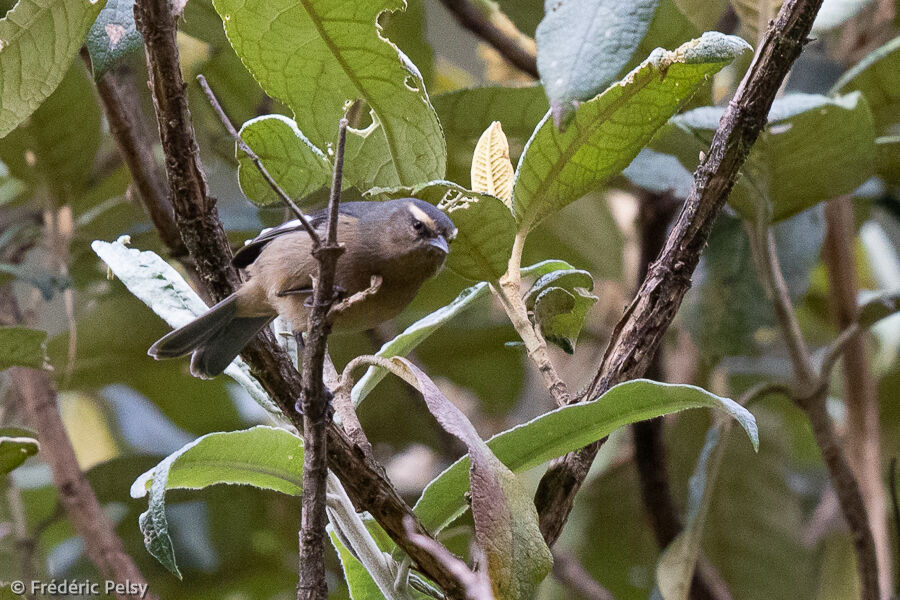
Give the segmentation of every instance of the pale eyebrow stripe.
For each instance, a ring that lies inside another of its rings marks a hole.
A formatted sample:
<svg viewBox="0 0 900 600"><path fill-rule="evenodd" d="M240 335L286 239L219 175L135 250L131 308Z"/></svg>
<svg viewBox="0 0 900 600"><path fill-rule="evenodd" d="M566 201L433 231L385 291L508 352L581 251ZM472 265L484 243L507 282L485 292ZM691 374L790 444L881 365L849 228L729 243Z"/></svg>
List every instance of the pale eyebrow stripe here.
<svg viewBox="0 0 900 600"><path fill-rule="evenodd" d="M432 218L428 215L422 210L418 207L413 204L407 204L408 208L410 212L413 216L427 225L432 231L436 230L435 224Z"/></svg>

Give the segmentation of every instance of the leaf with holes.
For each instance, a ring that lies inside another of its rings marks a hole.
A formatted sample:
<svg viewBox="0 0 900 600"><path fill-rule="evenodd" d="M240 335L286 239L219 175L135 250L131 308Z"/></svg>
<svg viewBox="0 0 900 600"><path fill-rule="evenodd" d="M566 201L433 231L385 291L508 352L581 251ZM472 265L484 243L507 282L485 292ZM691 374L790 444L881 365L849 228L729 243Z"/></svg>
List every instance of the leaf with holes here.
<svg viewBox="0 0 900 600"><path fill-rule="evenodd" d="M532 500L514 474L497 459L462 412L443 395L430 378L409 361L396 357L392 360L406 371L405 378L421 392L430 412L447 432L458 438L466 445L470 462L471 505L475 524L475 539L486 556L488 574L496 597L513 599L530 598L537 586L548 574L552 565L552 556L539 530L537 512Z"/></svg>
<svg viewBox="0 0 900 600"><path fill-rule="evenodd" d="M287 195L299 203L309 194L329 184L332 172L331 160L308 140L298 128L294 121L281 115L272 114L249 120L241 127L240 136L257 155L269 173ZM257 205L265 205L277 203L281 200L264 179L249 157L236 146L236 154L239 165L239 183L244 194Z"/></svg>
<svg viewBox="0 0 900 600"><path fill-rule="evenodd" d="M514 185L513 207L520 230L529 231L544 219L603 183L626 167L654 134L710 76L731 62L734 57L749 48L742 39L710 31L698 39L684 44L674 51L658 50L623 79L596 97L579 106L566 130L562 133L555 128L548 114L535 130L519 162Z"/></svg>
<svg viewBox="0 0 900 600"><path fill-rule="evenodd" d="M215 8L223 19L228 39L250 72L268 94L289 106L299 127L315 146L324 150L336 140L337 126L348 100L362 99L372 111L372 125L362 130L348 129L345 177L362 189L375 185L408 185L444 177L446 152L439 122L430 103L418 70L391 42L383 37L377 21L382 12L400 10L406 5L402 0L363 0L356 2L333 3L328 0L274 0L263 3L248 3L243 0L214 0Z"/></svg>
<svg viewBox="0 0 900 600"><path fill-rule="evenodd" d="M61 82L70 64L83 43L85 34L105 4L105 0L20 0L0 21L0 118L0 138L4 137L36 110Z"/></svg>
<svg viewBox="0 0 900 600"><path fill-rule="evenodd" d="M509 155L509 144L499 121L494 121L484 132L476 145L472 160L471 173L471 186L472 190L489 194L501 199L508 207L511 203L514 172Z"/></svg>

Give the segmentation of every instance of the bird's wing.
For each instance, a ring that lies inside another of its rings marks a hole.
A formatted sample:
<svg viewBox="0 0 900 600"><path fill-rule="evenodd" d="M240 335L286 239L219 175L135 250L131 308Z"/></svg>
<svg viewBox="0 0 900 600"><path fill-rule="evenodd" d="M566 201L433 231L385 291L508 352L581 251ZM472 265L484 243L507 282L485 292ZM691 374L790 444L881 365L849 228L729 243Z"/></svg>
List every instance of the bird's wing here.
<svg viewBox="0 0 900 600"><path fill-rule="evenodd" d="M258 236L248 242L244 246L237 250L232 260L232 264L238 268L245 268L254 262L267 244L278 237L289 233L306 232L299 220L295 219L277 226L263 230ZM348 202L340 204L339 215L353 219L358 219L361 211L363 202ZM327 210L323 209L307 215L307 219L312 227L318 230L324 228L327 221Z"/></svg>

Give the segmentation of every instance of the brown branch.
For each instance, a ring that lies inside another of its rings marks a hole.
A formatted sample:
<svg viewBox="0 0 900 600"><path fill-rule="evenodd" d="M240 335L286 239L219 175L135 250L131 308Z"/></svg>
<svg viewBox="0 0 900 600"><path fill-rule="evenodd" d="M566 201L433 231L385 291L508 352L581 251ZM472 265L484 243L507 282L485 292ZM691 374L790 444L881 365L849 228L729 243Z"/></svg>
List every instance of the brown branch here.
<svg viewBox="0 0 900 600"><path fill-rule="evenodd" d="M583 397L586 401L595 399L617 384L642 375L673 319L690 284L690 280L715 219L725 202L741 167L765 124L768 112L782 82L806 41L821 0L788 0L781 9L776 20L770 27L749 69L723 115L709 150L695 173L692 189L659 257L650 267L639 291L617 326L597 373ZM535 499L539 511L542 532L549 544L555 542L571 510L575 497L602 442L597 442L554 462L540 482Z"/></svg>
<svg viewBox="0 0 900 600"><path fill-rule="evenodd" d="M86 554L104 576L121 583L126 581L146 585L146 579L126 551L112 524L104 512L92 488L80 468L73 449L58 411L56 392L48 375L42 371L14 366L9 372L11 379L30 422L35 428L41 443L40 453L50 466L53 473L54 484L62 504L77 533L83 538ZM116 593L119 600L131 600L132 595Z"/></svg>
<svg viewBox="0 0 900 600"><path fill-rule="evenodd" d="M848 413L846 438L847 458L857 477L872 531L878 561L879 583L882 596L889 597L891 592L891 558L890 535L887 517L887 500L881 477L881 443L877 389L870 366L864 333L859 332L848 337L843 352L843 394ZM835 311L838 328L847 331L855 324L858 312L857 297L859 289L854 253L855 234L852 199L845 195L826 204L827 231L823 250L823 257L829 277L831 302ZM824 371L820 376L824 379L828 376Z"/></svg>
<svg viewBox="0 0 900 600"><path fill-rule="evenodd" d="M540 78L537 67L535 54L525 48L516 40L492 22L488 15L469 0L440 0L444 7L451 12L459 24L489 44L495 49L510 63L517 68L536 79Z"/></svg>
<svg viewBox="0 0 900 600"><path fill-rule="evenodd" d="M145 123L133 74L124 67L106 73L96 83L98 94L114 140L121 156L130 171L135 188L141 201L148 213L164 244L175 258L186 256L187 252L175 223L174 211L168 197L165 178L153 155L153 140ZM89 62L86 52L82 52L85 60Z"/></svg>
<svg viewBox="0 0 900 600"><path fill-rule="evenodd" d="M576 557L566 552L555 550L553 554L553 575L558 582L580 597L590 600L616 600L611 592L598 582L577 559Z"/></svg>
<svg viewBox="0 0 900 600"><path fill-rule="evenodd" d="M330 331L329 312L335 300L334 285L337 261L346 249L337 242L337 228L347 123L347 119L341 119L339 129L329 207L326 244L313 247L312 253L319 266L313 294L313 305L308 318L306 343L303 347L301 404L303 415L304 461L302 477L303 484L299 563L298 600L326 600L328 592L325 576L324 547L326 531L327 424L330 420L329 408L331 393L326 386L323 379L327 338Z"/></svg>
<svg viewBox="0 0 900 600"><path fill-rule="evenodd" d="M222 299L233 291L238 281L237 273L230 263L232 254L212 199L208 198L204 177L196 157L196 143L188 116L187 103L178 57L175 22L166 0L138 0L135 4L136 22L144 40L153 96L162 139L177 225L203 284L215 299ZM327 429L328 466L341 480L354 504L370 512L393 540L417 563L419 569L440 586L452 598L463 597L464 584L446 566L411 541L404 527L403 518L411 518L418 534L431 537L385 476L383 467L356 447L339 427L331 422ZM303 421L294 409L296 399L300 397L302 386L300 374L269 331L265 331L241 353L253 375L283 412L299 430ZM180 162L189 161L192 166Z"/></svg>
<svg viewBox="0 0 900 600"><path fill-rule="evenodd" d="M632 424L634 459L640 485L641 499L659 548L665 549L683 529L683 524L670 487L664 436L664 418L659 417ZM675 213L677 202L670 194L658 194L645 192L640 195L638 220L640 243L640 267L638 275L638 285L646 277L647 270L662 249L666 239L667 228ZM720 597L731 597L717 595L715 587L707 582L700 570L696 569L692 577L690 595L693 600L713 600ZM657 381L664 381L663 360L663 348L659 347L653 357L644 376Z"/></svg>
<svg viewBox="0 0 900 600"><path fill-rule="evenodd" d="M829 388L828 381L821 378L812 367L809 350L802 334L779 262L771 229L766 228L757 233L755 242L751 234L751 246L760 275L774 305L776 319L788 346L798 390L794 399L812 424L813 435L827 468L845 519L850 528L854 543L860 580L862 600L878 600L880 596L876 548L866 509L857 480L846 460L840 441L835 434L826 406Z"/></svg>

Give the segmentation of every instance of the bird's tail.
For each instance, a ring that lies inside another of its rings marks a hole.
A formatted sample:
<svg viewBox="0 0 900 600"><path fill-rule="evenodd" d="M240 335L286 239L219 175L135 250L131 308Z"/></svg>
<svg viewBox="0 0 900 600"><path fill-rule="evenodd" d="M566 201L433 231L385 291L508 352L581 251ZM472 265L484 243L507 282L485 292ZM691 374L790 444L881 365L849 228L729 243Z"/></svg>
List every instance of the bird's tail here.
<svg viewBox="0 0 900 600"><path fill-rule="evenodd" d="M210 378L219 374L226 368L251 340L271 319L270 317L237 317L237 297L232 294L186 325L169 333L153 344L148 351L149 355L157 359L170 358L191 354L191 373L196 377Z"/></svg>

